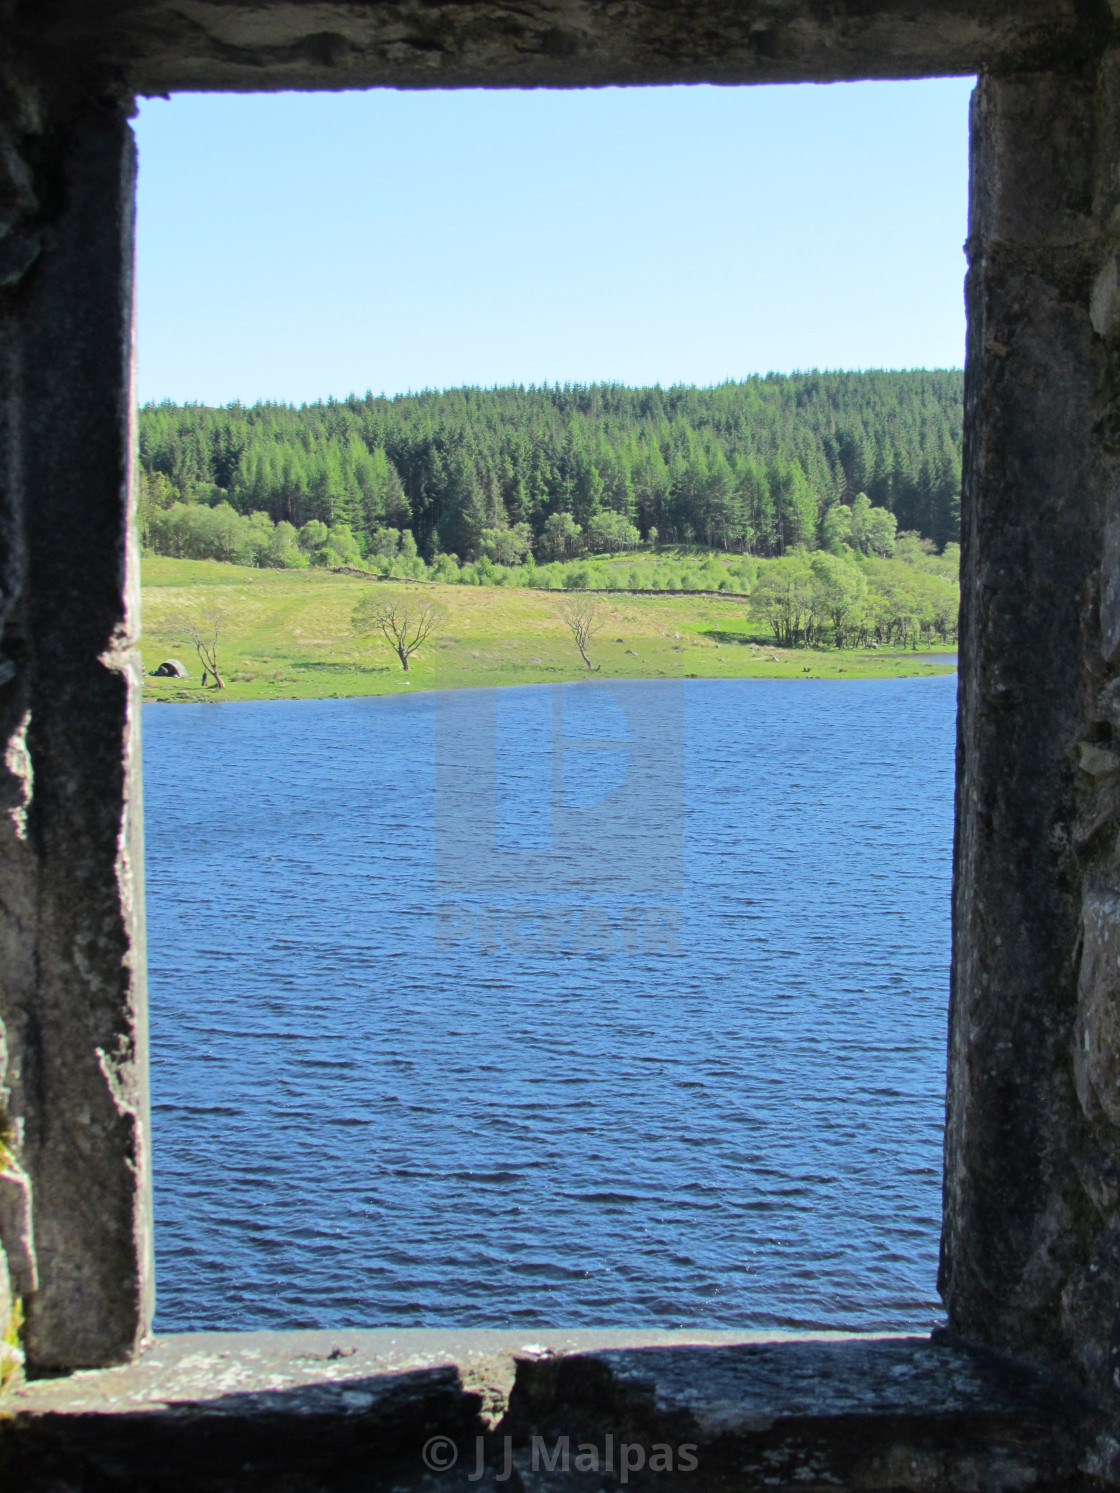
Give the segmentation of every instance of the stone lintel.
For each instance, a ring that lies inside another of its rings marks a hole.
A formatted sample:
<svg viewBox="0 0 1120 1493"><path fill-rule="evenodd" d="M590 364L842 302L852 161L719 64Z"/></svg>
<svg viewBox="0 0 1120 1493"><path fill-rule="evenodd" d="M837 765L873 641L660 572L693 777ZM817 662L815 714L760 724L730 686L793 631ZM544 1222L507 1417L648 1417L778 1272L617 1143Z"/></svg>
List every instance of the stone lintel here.
<svg viewBox="0 0 1120 1493"><path fill-rule="evenodd" d="M643 1490L802 1487L919 1489L1089 1487L1116 1476L1120 1450L1093 1408L1041 1374L953 1342L913 1337L597 1331L339 1331L187 1335L157 1339L128 1367L80 1373L64 1381L35 1381L8 1397L0 1427L0 1480L23 1493L158 1487L162 1493L298 1490L520 1489L520 1493L593 1493L623 1485Z"/></svg>
<svg viewBox="0 0 1120 1493"><path fill-rule="evenodd" d="M227 0L24 0L9 9L16 33L35 49L45 45L60 57L75 57L134 91L324 89L387 87L562 87L693 82L748 83L933 76L1009 67L1066 67L1079 64L1100 50L1113 19L1103 0L837 0L825 6L817 0L628 0L607 6L598 0L528 0L520 5L486 0L404 0L398 4Z"/></svg>

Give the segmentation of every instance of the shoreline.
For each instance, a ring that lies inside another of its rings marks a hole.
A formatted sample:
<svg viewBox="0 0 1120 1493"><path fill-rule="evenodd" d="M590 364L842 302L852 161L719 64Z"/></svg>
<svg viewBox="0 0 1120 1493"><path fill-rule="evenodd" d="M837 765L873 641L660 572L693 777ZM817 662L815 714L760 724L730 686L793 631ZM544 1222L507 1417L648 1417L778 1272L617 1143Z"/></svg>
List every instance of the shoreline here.
<svg viewBox="0 0 1120 1493"><path fill-rule="evenodd" d="M185 684L180 680L159 681L178 688L161 690L149 689L145 676L142 704L234 704L291 702L309 700L324 701L425 695L494 688L506 689L582 683L697 682L825 682L840 683L945 677L958 671L955 656L943 664L928 655L920 668L860 672L857 668L834 672L747 672L720 674L603 674L598 672L575 674L563 678L507 680L493 683L470 681L458 684L424 682L415 687L411 681L397 680L380 689L321 692L312 691L245 694L230 688L220 691Z"/></svg>

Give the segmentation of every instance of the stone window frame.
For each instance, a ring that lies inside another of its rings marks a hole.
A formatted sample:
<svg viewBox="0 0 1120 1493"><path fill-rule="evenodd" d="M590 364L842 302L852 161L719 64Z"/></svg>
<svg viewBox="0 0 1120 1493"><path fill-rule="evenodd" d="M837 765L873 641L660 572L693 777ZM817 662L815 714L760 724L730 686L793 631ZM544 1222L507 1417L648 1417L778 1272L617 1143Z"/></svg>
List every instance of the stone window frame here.
<svg viewBox="0 0 1120 1493"><path fill-rule="evenodd" d="M401 5L231 0L13 0L0 26L0 707L6 751L0 783L0 1026L8 1053L0 1094L11 1123L0 1159L0 1234L9 1277L27 1308L26 1349L33 1370L62 1371L125 1362L148 1336L153 1307L140 774L137 561L128 525L136 481L132 314L135 152L128 121L135 95L173 90L788 82L978 74L972 109L956 830L941 1287L953 1330L969 1340L1056 1368L1100 1393L1115 1393L1120 1337L1120 974L1120 466L1120 0L742 0L742 4L528 0L518 7L475 0L404 0Z"/></svg>

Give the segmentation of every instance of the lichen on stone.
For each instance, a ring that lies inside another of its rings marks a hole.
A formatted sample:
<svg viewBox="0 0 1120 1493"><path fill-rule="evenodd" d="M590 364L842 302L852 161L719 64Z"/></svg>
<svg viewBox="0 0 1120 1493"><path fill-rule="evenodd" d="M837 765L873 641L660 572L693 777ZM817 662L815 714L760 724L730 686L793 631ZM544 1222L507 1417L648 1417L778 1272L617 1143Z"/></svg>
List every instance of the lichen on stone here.
<svg viewBox="0 0 1120 1493"><path fill-rule="evenodd" d="M20 1339L23 1317L20 1299L11 1294L8 1272L2 1249L0 1249L0 1397L21 1377L24 1359ZM14 1142L13 1130L5 1107L0 1102L0 1172L14 1163L10 1147Z"/></svg>
<svg viewBox="0 0 1120 1493"><path fill-rule="evenodd" d="M3 1333L0 1337L0 1398L23 1379L24 1355L21 1343L21 1335L24 1319L21 1300L17 1297L12 1299Z"/></svg>
<svg viewBox="0 0 1120 1493"><path fill-rule="evenodd" d="M37 1282L30 1209L30 1184L17 1159L18 1136L7 1108L8 1090L3 1086L7 1067L7 1052L4 1029L0 1023L0 1397L22 1378L24 1362L21 1333L24 1321L22 1292L35 1289Z"/></svg>

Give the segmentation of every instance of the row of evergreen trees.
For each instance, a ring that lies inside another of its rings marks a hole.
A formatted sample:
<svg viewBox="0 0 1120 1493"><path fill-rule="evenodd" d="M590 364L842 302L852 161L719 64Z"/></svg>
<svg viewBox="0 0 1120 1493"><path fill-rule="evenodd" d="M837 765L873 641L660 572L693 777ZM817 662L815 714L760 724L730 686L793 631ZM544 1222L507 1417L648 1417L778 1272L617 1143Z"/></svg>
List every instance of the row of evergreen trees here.
<svg viewBox="0 0 1120 1493"><path fill-rule="evenodd" d="M352 531L363 556L375 547L379 530L409 530L428 560L445 551L471 561L493 550L496 536L513 529L546 556L565 516L587 537L615 514L620 531L671 544L699 543L766 556L830 544L830 511L866 493L872 505L894 515L899 529L915 531L941 548L958 538L963 374L952 371L775 374L712 387L632 388L615 385L450 390L389 398L369 396L308 406L146 406L141 410L142 526L148 539L155 515L179 503L228 504L240 515L263 513L300 531L309 521Z"/></svg>

